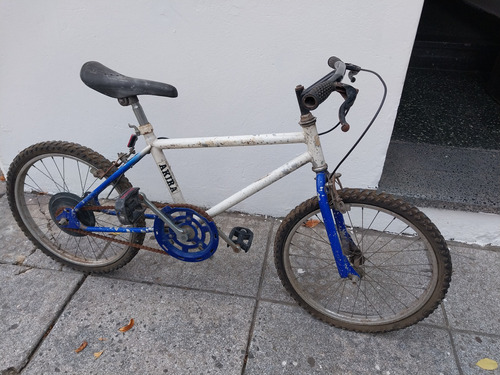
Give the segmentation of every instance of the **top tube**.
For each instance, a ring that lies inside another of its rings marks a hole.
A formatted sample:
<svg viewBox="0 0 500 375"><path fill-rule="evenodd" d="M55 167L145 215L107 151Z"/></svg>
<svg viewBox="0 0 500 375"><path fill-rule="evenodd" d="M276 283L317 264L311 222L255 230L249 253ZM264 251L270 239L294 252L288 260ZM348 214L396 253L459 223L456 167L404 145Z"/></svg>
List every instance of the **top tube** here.
<svg viewBox="0 0 500 375"><path fill-rule="evenodd" d="M164 139L157 139L153 141L152 146L157 148L166 149L198 148L221 147L246 146L284 144L301 143L305 143L305 137L303 132L295 132L291 133L280 133L253 135L231 136L202 137L192 138Z"/></svg>

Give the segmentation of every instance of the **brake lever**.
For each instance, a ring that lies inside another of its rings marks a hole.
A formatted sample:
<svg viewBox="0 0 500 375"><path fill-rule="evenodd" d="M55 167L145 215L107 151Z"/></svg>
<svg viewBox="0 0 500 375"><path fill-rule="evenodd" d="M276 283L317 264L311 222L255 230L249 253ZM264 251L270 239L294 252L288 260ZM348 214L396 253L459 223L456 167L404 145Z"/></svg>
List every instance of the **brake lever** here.
<svg viewBox="0 0 500 375"><path fill-rule="evenodd" d="M361 67L351 63L346 63L346 70L349 70L348 76L351 82L354 83L356 80L355 75L357 75L361 69Z"/></svg>
<svg viewBox="0 0 500 375"><path fill-rule="evenodd" d="M336 88L336 91L340 93L344 99L344 103L340 106L339 111L339 120L341 124L341 128L343 132L347 132L350 128L350 126L347 122L345 117L351 107L354 103L357 96L359 90L347 84L339 83Z"/></svg>

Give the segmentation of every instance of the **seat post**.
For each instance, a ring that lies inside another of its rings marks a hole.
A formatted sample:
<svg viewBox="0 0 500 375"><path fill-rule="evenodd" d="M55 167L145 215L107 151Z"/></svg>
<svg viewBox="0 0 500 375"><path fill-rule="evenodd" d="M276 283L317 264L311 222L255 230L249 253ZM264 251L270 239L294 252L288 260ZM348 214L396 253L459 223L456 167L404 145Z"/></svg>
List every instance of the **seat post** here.
<svg viewBox="0 0 500 375"><path fill-rule="evenodd" d="M145 113L141 105L137 96L130 96L132 97L120 98L119 97L118 101L122 106L126 106L131 105L134 113L136 117L139 124L140 125L145 125L149 124L149 121L148 121Z"/></svg>
<svg viewBox="0 0 500 375"><path fill-rule="evenodd" d="M137 102L132 104L132 108L137 119L139 123L139 125L144 125L149 124L149 122L143 109L138 100Z"/></svg>

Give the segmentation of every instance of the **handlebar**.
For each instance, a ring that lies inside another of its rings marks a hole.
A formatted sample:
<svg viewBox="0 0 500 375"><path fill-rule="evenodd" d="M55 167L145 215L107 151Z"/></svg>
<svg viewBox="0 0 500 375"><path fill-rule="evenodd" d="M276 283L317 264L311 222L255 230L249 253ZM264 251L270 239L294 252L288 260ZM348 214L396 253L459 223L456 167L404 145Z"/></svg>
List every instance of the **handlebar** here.
<svg viewBox="0 0 500 375"><path fill-rule="evenodd" d="M332 92L335 91L337 82L341 82L345 74L346 66L339 58L333 56L328 59L328 65L334 70L305 90L302 95L302 104L309 110L315 110L321 103L325 101Z"/></svg>
<svg viewBox="0 0 500 375"><path fill-rule="evenodd" d="M349 70L349 78L354 82L354 76L362 69L354 64L345 63L337 57L331 56L328 61L328 65L334 70L306 89L298 91L299 106L303 115L315 109L328 98L331 93L335 91L339 92L345 99L344 103L339 107L339 118L343 131L348 131L350 126L345 120L345 116L355 101L358 90L349 85L342 83L346 70Z"/></svg>

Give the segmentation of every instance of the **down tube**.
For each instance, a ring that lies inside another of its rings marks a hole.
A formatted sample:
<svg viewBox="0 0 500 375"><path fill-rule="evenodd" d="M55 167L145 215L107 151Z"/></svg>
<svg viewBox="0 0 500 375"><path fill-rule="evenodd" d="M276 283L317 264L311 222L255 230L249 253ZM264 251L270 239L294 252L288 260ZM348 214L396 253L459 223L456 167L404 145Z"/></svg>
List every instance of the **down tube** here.
<svg viewBox="0 0 500 375"><path fill-rule="evenodd" d="M346 278L351 274L359 277L359 275L353 268L346 257L343 253L330 206L328 196L326 189L326 182L327 180L325 171L317 173L316 179L317 191L320 209L327 232L328 237L339 274L342 278Z"/></svg>
<svg viewBox="0 0 500 375"><path fill-rule="evenodd" d="M253 183L211 208L206 212L213 217L221 213L240 202L289 174L290 173L298 169L312 160L312 158L309 152L305 152L287 163L269 173L268 175Z"/></svg>

